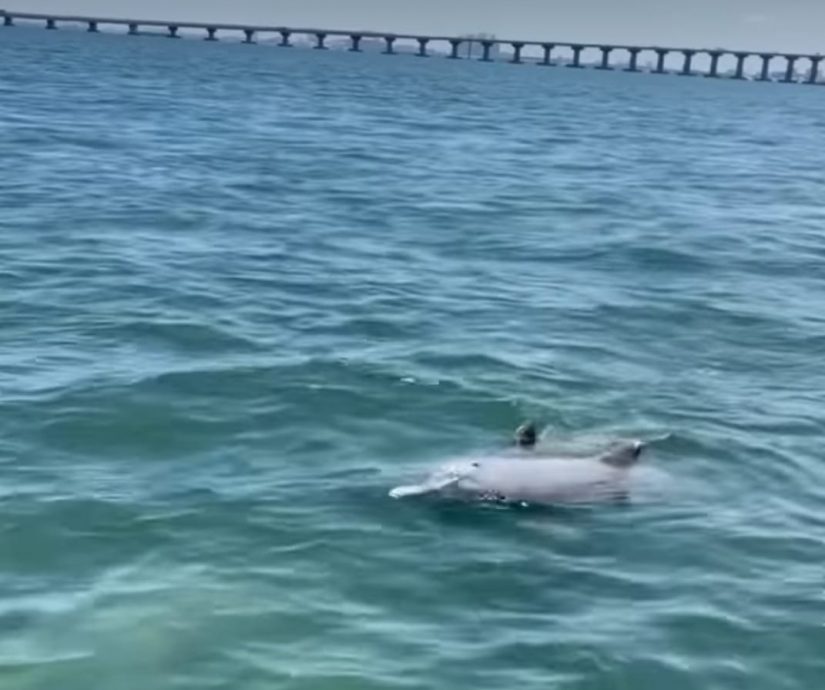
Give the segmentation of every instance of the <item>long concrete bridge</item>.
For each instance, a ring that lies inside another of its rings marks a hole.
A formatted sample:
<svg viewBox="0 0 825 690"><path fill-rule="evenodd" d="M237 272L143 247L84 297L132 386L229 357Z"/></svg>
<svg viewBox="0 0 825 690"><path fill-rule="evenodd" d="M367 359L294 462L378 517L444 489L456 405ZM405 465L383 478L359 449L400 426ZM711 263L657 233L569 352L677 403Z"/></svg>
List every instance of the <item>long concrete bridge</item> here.
<svg viewBox="0 0 825 690"><path fill-rule="evenodd" d="M181 29L204 31L206 40L217 41L219 32L242 33L245 43L255 43L258 36L265 35L280 37L279 46L291 48L293 36L307 36L314 42L314 49L327 50L326 40L331 37L348 40L350 51L360 52L363 39L384 41L384 54L396 54L396 41L405 40L417 45L416 55L427 58L431 44L441 44L448 48L446 57L460 60L462 45L473 43L481 47L480 61L493 61L491 55L494 47L508 46L512 51L509 62L522 65L526 60L523 55L524 48L537 47L542 51L534 63L544 66L554 66L553 50L566 48L573 56L565 65L572 68L583 68L581 56L585 49L595 49L602 54L595 69L612 70L611 55L624 52L626 60L625 72L641 72L638 59L644 54L655 58L655 66L647 71L657 74L673 73L684 76L722 77L719 67L720 59L727 55L735 58L735 67L729 78L740 80L747 79L744 62L751 57L761 58L761 68L756 77L757 81L772 81L771 65L774 60L784 60L784 73L781 82L825 85L819 79L819 66L825 56L821 55L716 49L618 45L490 39L362 31L352 31L221 23L179 22L33 13L0 10L0 18L4 27L13 27L16 20L44 23L46 29L55 30L61 24L80 24L94 34L104 25L124 27L130 35L139 35L141 28L164 29L169 38L179 38ZM682 68L674 72L666 69L665 62L670 54L682 55ZM694 57L703 54L709 56L709 69L703 73L693 68ZM806 76L799 80L796 68L800 61L807 66Z"/></svg>

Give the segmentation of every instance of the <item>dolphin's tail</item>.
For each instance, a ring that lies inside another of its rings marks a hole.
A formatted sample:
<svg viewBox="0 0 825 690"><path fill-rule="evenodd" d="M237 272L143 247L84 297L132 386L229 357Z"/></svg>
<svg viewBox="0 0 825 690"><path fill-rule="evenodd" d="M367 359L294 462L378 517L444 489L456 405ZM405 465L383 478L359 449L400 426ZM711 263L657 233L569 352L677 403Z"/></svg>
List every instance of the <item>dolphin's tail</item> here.
<svg viewBox="0 0 825 690"><path fill-rule="evenodd" d="M668 440L673 435L669 432L658 436L644 440L636 440L628 442L623 442L618 444L599 458L604 463L614 467L625 468L636 464L643 450L655 443L659 443Z"/></svg>

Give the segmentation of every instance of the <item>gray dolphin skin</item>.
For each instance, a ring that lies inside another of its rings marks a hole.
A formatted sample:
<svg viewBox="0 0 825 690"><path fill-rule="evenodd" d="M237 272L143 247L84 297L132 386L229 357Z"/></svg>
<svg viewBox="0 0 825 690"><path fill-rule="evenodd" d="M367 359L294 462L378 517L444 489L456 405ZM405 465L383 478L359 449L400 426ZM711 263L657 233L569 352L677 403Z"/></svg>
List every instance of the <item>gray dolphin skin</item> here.
<svg viewBox="0 0 825 690"><path fill-rule="evenodd" d="M595 456L582 458L558 458L537 456L526 458L494 456L450 463L439 468L421 484L395 487L389 494L395 498L435 494L443 497L509 503L548 504L594 502L614 499L626 496L628 472L636 463L646 444L640 441L615 443L607 452Z"/></svg>

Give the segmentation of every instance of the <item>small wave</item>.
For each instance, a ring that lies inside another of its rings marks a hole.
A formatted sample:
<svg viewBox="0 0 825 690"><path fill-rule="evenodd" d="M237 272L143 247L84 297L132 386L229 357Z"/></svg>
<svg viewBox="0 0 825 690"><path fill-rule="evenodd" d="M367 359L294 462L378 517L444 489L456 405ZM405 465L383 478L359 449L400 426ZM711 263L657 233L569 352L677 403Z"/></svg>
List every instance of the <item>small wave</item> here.
<svg viewBox="0 0 825 690"><path fill-rule="evenodd" d="M116 341L143 341L147 344L170 349L194 356L206 354L259 352L263 349L255 340L239 335L237 325L220 326L213 321L208 324L189 321L153 320L120 320L95 326L90 332L97 337L110 338Z"/></svg>

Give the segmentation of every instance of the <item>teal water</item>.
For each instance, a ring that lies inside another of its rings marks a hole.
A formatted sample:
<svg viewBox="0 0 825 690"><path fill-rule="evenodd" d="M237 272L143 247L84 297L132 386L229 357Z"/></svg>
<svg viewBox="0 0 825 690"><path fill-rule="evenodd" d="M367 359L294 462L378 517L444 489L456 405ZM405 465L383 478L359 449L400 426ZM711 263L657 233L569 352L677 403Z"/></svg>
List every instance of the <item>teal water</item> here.
<svg viewBox="0 0 825 690"><path fill-rule="evenodd" d="M0 685L25 690L485 688L803 690L825 687L825 469L823 463L825 304L825 89L396 57L18 29L0 31ZM625 504L563 509L514 509L391 500L388 490L448 458L497 449L526 415L548 424L548 443L582 444L618 436L674 434L639 467L645 486Z"/></svg>

